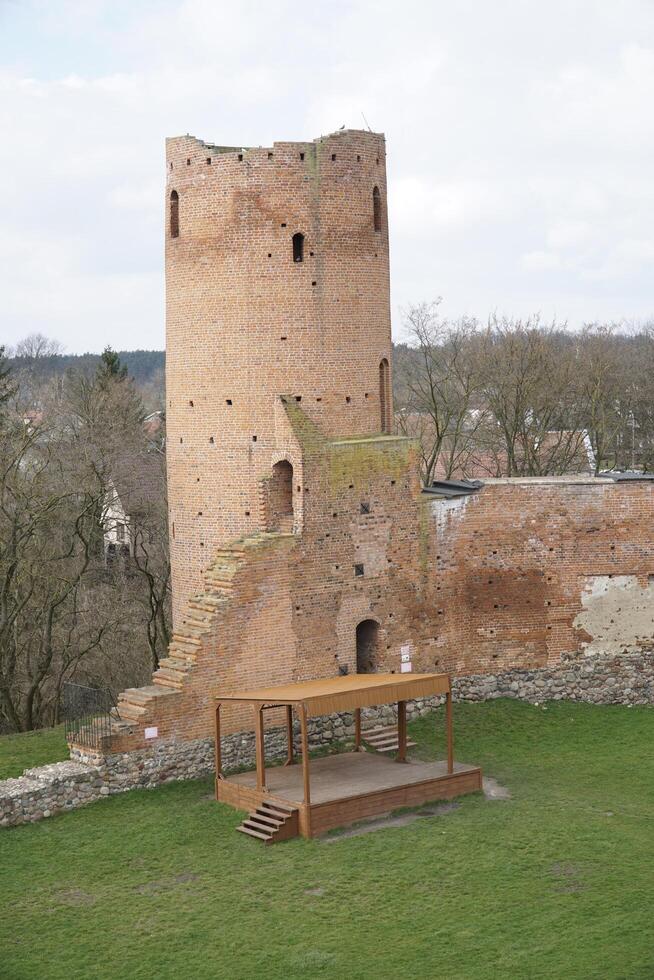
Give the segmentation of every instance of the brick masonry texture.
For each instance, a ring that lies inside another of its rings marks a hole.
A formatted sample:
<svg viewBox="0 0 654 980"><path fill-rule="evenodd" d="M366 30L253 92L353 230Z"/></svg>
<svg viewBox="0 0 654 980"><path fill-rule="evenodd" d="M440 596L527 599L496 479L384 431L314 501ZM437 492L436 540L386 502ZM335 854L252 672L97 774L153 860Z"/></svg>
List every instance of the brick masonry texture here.
<svg viewBox="0 0 654 980"><path fill-rule="evenodd" d="M388 379L391 349L384 139L380 134L346 131L308 143L276 143L269 149L219 148L187 136L167 141L166 209L176 193L180 233L166 239L168 470L175 629L168 655L146 687L122 692L111 732L92 759L73 745L73 758L91 766L105 793L207 773L213 764L214 698L221 693L357 671L365 659L378 671L399 671L407 654L414 671L451 673L459 697L520 696L530 700L563 696L603 702L651 703L654 626L654 484L577 477L489 480L480 492L455 501L437 500L420 491L415 444L388 432ZM253 716L243 708L224 706L221 719L226 765L240 765L251 759ZM280 712L266 712L270 757L280 751ZM348 736L348 725L314 720L318 740ZM373 188L381 194L381 230L374 229ZM294 262L292 236L303 234L303 262ZM35 806L50 798L33 786Z"/></svg>
<svg viewBox="0 0 654 980"><path fill-rule="evenodd" d="M621 484L585 477L488 481L482 492L454 501L435 500L421 493L414 443L388 433L381 382L391 350L384 139L380 134L346 131L305 144L277 143L270 149L220 148L189 137L168 140L166 208L173 190L178 198L179 235L168 230L166 245L167 329L168 470L175 623L170 652L148 687L122 692L112 735L103 748L107 755L152 749L146 733L162 744L211 738L214 698L220 692L357 671L357 630L363 622L374 670L397 671L408 653L415 671L446 671L458 677L557 667L562 657L644 649L653 641L653 484ZM252 718L241 708L224 708L223 733L251 731ZM374 227L373 188L381 194L381 231ZM303 233L303 262L294 262L292 237ZM271 711L269 728L281 722Z"/></svg>
<svg viewBox="0 0 654 980"><path fill-rule="evenodd" d="M329 436L373 435L380 431L380 363L391 358L388 231L386 215L385 141L381 134L347 130L305 143L275 143L271 148L221 148L188 136L166 140L166 209L173 191L178 195L179 234L173 238L166 223L166 335L167 447L174 616L177 623L187 599L200 585L202 575L217 548L263 529L260 484L278 458L288 458L295 469L295 494L302 498L301 462L295 445L278 426L276 399L283 394L301 400L303 410ZM382 210L380 231L374 227L373 190L379 188ZM304 235L303 262L294 261L292 238L297 233Z"/></svg>

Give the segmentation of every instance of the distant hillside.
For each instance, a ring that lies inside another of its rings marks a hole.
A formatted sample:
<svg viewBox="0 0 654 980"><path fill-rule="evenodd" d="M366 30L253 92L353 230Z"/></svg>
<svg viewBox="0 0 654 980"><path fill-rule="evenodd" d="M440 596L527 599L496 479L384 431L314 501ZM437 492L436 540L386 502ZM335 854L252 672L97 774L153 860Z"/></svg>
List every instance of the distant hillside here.
<svg viewBox="0 0 654 980"><path fill-rule="evenodd" d="M72 369L90 373L94 371L101 355L87 353L81 355L65 354L40 357L35 361L29 358L21 357L12 358L8 361L13 369L30 366L36 375L44 379L52 377ZM162 384L165 365L165 352L154 350L136 350L132 351L118 351L121 362L126 365L129 373L139 385Z"/></svg>

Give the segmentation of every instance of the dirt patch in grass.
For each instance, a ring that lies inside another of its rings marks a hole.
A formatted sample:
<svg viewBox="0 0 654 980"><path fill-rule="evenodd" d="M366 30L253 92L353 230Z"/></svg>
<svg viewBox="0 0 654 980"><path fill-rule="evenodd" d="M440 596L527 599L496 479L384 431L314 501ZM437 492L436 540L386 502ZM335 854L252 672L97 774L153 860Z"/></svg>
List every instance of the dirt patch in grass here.
<svg viewBox="0 0 654 980"><path fill-rule="evenodd" d="M428 807L424 807L416 811L402 813L394 815L390 813L382 815L377 819L348 828L320 839L320 843L333 843L348 838L355 837L381 830L408 826L420 818L444 816L454 812L462 805L457 802L449 802Z"/></svg>
<svg viewBox="0 0 654 980"><path fill-rule="evenodd" d="M155 894L172 889L179 885L190 883L199 879L199 875L191 872L186 872L175 875L174 877L144 883L140 885L136 886L135 890L140 894Z"/></svg>
<svg viewBox="0 0 654 980"><path fill-rule="evenodd" d="M584 885L581 879L580 868L573 864L555 862L549 870L554 880L554 891L561 894L571 893L575 893L583 890Z"/></svg>
<svg viewBox="0 0 654 980"><path fill-rule="evenodd" d="M55 894L54 899L57 904L72 907L91 906L95 904L96 898L91 894L80 889L75 888L64 890Z"/></svg>
<svg viewBox="0 0 654 980"><path fill-rule="evenodd" d="M417 810L400 813L391 813L383 814L373 820L358 824L321 838L321 843L331 843L348 838L359 836L381 830L407 826L421 818L446 816L457 811L462 805L456 801L440 803L424 806ZM485 799L490 801L511 799L510 791L492 778L486 776L483 780L483 791Z"/></svg>
<svg viewBox="0 0 654 980"><path fill-rule="evenodd" d="M482 790L486 799L491 801L500 800L506 800L511 799L512 795L508 788L502 785L496 780L491 777L483 777L482 782Z"/></svg>

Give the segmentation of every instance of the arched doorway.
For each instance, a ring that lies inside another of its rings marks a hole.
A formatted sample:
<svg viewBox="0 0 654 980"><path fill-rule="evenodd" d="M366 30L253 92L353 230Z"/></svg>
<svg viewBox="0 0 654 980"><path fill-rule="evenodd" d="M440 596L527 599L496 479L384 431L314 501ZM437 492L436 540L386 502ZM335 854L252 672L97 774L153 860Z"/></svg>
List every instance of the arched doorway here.
<svg viewBox="0 0 654 980"><path fill-rule="evenodd" d="M376 672L378 664L379 640L380 625L375 620L367 619L359 623L356 628L356 655L357 673L371 673Z"/></svg>
<svg viewBox="0 0 654 980"><path fill-rule="evenodd" d="M269 484L268 507L268 530L290 533L293 529L293 466L286 460L281 460L272 467L272 476Z"/></svg>

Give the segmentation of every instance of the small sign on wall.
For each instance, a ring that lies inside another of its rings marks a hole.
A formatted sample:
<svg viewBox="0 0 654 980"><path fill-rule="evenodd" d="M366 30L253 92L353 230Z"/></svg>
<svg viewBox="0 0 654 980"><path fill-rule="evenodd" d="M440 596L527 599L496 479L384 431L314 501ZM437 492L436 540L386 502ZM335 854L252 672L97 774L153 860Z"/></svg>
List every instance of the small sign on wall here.
<svg viewBox="0 0 654 980"><path fill-rule="evenodd" d="M411 649L410 645L405 645L400 648L401 660L400 671L401 673L412 672Z"/></svg>
<svg viewBox="0 0 654 980"><path fill-rule="evenodd" d="M158 727L154 726L150 727L146 727L144 731L144 736L146 740L153 739L158 736Z"/></svg>

